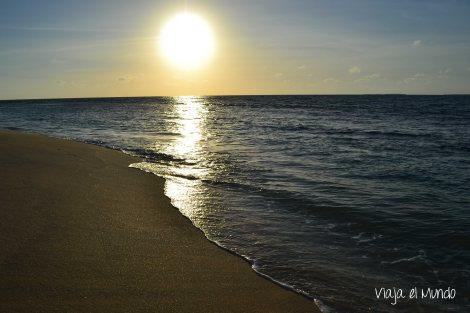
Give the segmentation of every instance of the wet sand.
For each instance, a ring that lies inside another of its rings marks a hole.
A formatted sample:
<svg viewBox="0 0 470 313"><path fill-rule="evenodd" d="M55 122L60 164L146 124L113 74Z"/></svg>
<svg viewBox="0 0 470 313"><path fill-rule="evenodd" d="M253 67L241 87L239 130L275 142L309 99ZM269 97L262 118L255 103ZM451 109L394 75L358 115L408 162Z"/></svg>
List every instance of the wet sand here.
<svg viewBox="0 0 470 313"><path fill-rule="evenodd" d="M313 302L281 287L257 275L246 261L223 250L210 242L184 217L173 207L163 191L164 179L127 167L138 159L105 148L42 136L0 131L0 207L2 216L0 223L0 312L267 312L318 312Z"/></svg>

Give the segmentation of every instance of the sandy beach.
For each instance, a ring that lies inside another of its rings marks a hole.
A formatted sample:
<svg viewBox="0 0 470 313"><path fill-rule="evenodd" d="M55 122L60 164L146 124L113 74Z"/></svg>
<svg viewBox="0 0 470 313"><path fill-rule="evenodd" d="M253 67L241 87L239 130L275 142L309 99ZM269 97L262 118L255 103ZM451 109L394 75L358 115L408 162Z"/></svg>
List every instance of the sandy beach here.
<svg viewBox="0 0 470 313"><path fill-rule="evenodd" d="M0 223L0 312L319 312L312 301L285 289L257 275L246 261L221 249L212 243L173 207L163 191L164 179L127 167L137 159L119 152L92 145L40 136L5 131L0 133L0 203L2 214Z"/></svg>

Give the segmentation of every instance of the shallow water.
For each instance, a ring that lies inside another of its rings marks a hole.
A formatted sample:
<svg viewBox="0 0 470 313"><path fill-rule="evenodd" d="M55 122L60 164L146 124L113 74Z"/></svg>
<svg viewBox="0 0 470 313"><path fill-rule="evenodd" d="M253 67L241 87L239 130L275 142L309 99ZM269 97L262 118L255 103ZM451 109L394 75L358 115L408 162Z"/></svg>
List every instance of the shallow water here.
<svg viewBox="0 0 470 313"><path fill-rule="evenodd" d="M142 157L144 161L132 166L166 177L166 192L176 206L213 241L253 261L256 270L320 300L338 312L400 312L469 312L470 274L470 96L385 96L262 96L37 100L0 102L0 127L41 133L84 141L122 150ZM394 307L388 301L376 299L374 287L456 288L456 299L442 301L402 300Z"/></svg>

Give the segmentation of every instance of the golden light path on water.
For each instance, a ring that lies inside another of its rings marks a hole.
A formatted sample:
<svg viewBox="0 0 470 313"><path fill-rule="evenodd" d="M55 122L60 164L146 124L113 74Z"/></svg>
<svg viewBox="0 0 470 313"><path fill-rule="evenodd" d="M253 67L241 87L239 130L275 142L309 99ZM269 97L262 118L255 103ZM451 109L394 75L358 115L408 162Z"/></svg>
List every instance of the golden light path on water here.
<svg viewBox="0 0 470 313"><path fill-rule="evenodd" d="M157 162L142 162L129 165L135 168L154 173L165 178L165 194L172 200L172 204L178 208L184 215L191 219L196 226L200 227L207 209L202 203L203 188L201 181L207 174L207 170L201 167L199 163L202 152L202 143L204 140L204 133L207 110L204 102L204 98L192 96L181 96L173 99L172 103L169 107L167 113L172 123L168 131L173 134L165 139L157 140L154 148L157 152L172 156L178 160L172 161L168 164Z"/></svg>
<svg viewBox="0 0 470 313"><path fill-rule="evenodd" d="M197 167L196 161L201 150L201 140L203 140L203 133L206 111L203 98L192 96L181 96L175 98L174 111L175 118L177 119L175 132L179 135L169 148L173 154L182 159L195 163L195 165L185 165L180 167L180 175L188 177L195 177L202 178L204 175L204 170ZM166 178L165 189L166 195L172 199L172 203L186 216L190 218L197 226L198 222L204 213L202 206L198 204L202 187L201 183L199 179L188 179L175 176Z"/></svg>
<svg viewBox="0 0 470 313"><path fill-rule="evenodd" d="M179 121L178 122L179 126L177 131L180 135L174 146L176 154L185 158L189 157L190 159L194 157L192 154L197 153L200 147L198 144L202 138L201 129L204 117L203 106L201 102L202 99L192 96L182 96L176 98L177 103L175 105L175 113L178 117Z"/></svg>

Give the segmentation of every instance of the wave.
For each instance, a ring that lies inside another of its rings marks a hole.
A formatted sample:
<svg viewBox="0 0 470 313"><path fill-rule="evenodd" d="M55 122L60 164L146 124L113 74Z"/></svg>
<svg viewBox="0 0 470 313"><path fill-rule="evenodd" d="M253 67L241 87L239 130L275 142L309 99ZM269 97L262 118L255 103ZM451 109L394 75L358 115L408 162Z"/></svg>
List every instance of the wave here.
<svg viewBox="0 0 470 313"><path fill-rule="evenodd" d="M275 283L281 287L294 292L311 300L314 302L322 313L335 313L335 311L331 308L326 305L320 300L312 296L306 292L280 280L278 280L263 272L258 266L257 260L250 257L250 256L239 253L222 244L221 242L213 238L201 228L196 225L193 220L186 216L181 209L176 206L172 200L172 204L180 211L180 213L184 216L190 220L193 226L200 230L202 233L208 240L224 250L230 253L238 256L245 260L251 264L251 268L259 275L264 278ZM146 167L144 162L140 163L133 163L128 166L134 168L165 178L151 170L151 167Z"/></svg>
<svg viewBox="0 0 470 313"><path fill-rule="evenodd" d="M168 162L184 164L194 164L190 162L188 162L184 159L176 157L172 155L160 152L157 152L149 149L131 148L124 148L123 150L136 156L144 158L147 162L155 163Z"/></svg>
<svg viewBox="0 0 470 313"><path fill-rule="evenodd" d="M14 131L21 131L22 129L23 128L15 127L4 127L3 129Z"/></svg>

